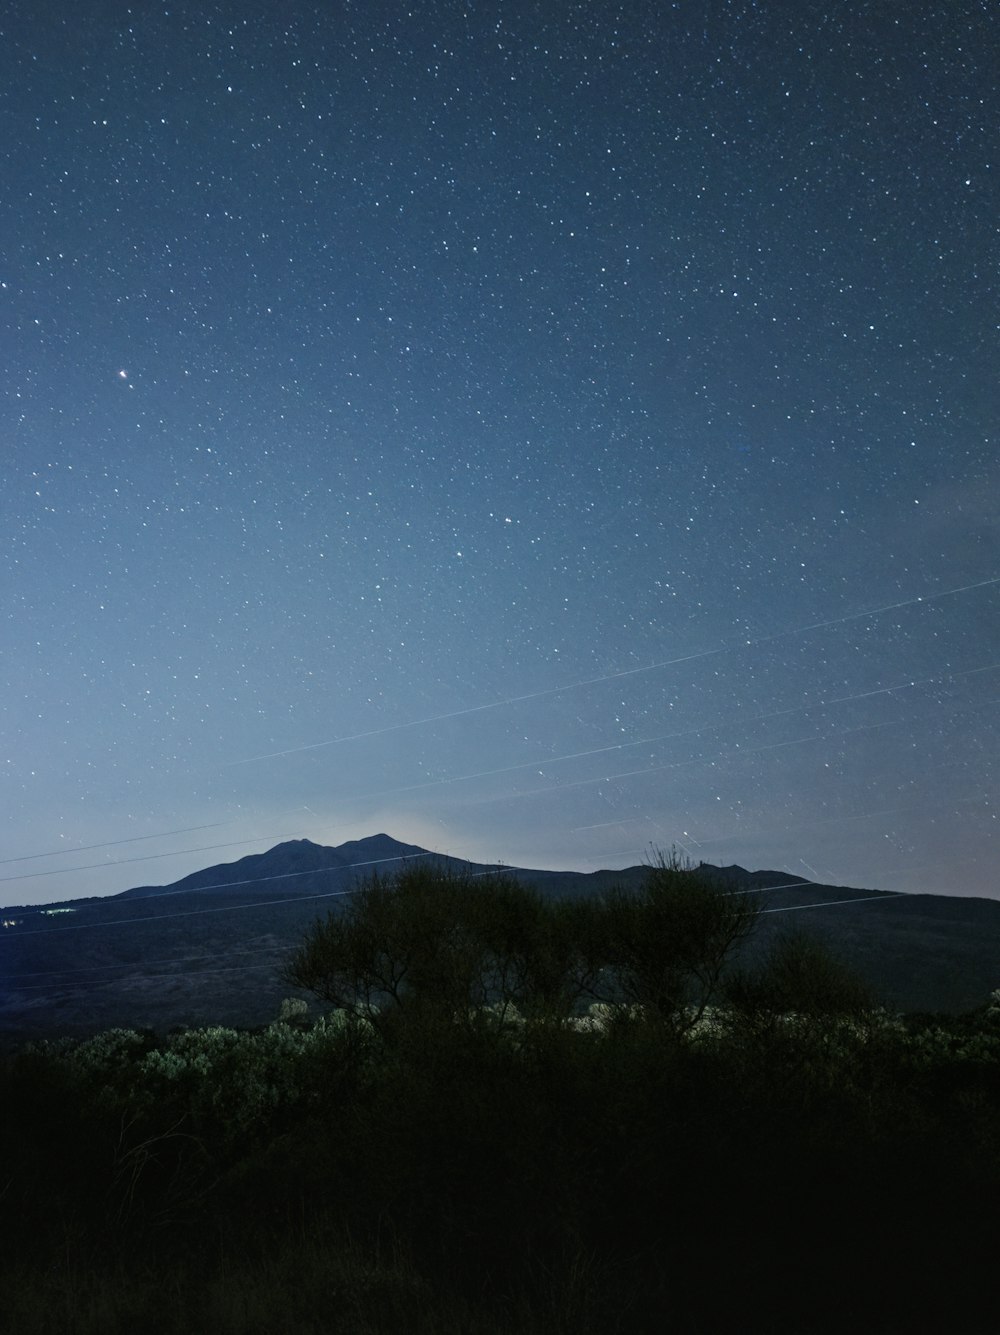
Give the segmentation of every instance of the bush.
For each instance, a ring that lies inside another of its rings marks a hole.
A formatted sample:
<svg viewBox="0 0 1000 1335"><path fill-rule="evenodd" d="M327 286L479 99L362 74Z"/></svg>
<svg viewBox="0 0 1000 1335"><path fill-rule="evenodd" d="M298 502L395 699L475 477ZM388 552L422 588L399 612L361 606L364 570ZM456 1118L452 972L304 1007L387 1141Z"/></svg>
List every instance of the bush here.
<svg viewBox="0 0 1000 1335"><path fill-rule="evenodd" d="M372 877L361 885L344 908L313 924L282 970L281 979L376 1025L384 1032L398 1028L396 1016L405 1012L426 1022L461 1022L501 1029L516 1017L532 1023L567 1023L588 999L632 1011L684 1031L696 1025L716 992L733 950L752 928L757 910L751 897L729 893L673 853L657 855L639 894L616 889L601 899L571 903L547 900L509 877L476 878L428 867L408 868L391 878Z"/></svg>
<svg viewBox="0 0 1000 1335"><path fill-rule="evenodd" d="M343 909L315 922L281 971L282 980L379 1027L384 1032L398 1029L398 1015L420 1016L425 1023L445 1022L502 1028L518 1015L535 1019L565 1018L573 1011L581 994L571 916L565 905L549 903L510 877L477 878L427 867L407 868L390 879L374 876L362 883Z"/></svg>

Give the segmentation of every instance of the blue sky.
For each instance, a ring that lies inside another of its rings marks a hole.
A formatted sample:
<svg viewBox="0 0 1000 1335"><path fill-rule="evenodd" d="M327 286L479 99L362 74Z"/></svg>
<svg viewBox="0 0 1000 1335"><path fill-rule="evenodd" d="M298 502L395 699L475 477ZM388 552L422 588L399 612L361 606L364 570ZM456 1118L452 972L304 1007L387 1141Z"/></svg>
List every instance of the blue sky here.
<svg viewBox="0 0 1000 1335"><path fill-rule="evenodd" d="M202 4L25 8L3 21L0 331L4 349L0 529L4 577L2 683L4 902L39 902L165 881L295 835L333 844L377 831L477 860L545 867L624 866L674 842L698 858L894 890L996 895L1000 570L1000 454L996 442L996 36L980 3L896 8L710 2L706 4Z"/></svg>

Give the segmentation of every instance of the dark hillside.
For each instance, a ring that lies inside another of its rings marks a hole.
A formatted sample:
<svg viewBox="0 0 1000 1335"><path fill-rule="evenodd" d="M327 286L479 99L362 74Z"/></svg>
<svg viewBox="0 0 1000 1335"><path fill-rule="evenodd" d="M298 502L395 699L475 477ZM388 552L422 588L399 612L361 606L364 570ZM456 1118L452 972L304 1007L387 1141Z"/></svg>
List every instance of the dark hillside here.
<svg viewBox="0 0 1000 1335"><path fill-rule="evenodd" d="M280 844L266 852L204 869L170 885L139 887L119 895L50 905L71 911L48 915L40 907L5 909L4 916L16 924L0 933L0 1035L8 1044L33 1035L89 1032L118 1025L165 1031L179 1025L258 1025L272 1020L287 990L276 979L278 965L313 920L329 911L373 870L387 875L414 859L481 875L495 875L497 867L439 855L381 834L330 849L303 839ZM907 1011L963 1011L979 1006L1000 983L1000 903L990 900L928 895L911 896L801 881L783 872L703 865L703 871L740 893L759 895L762 912L749 951L761 950L775 930L793 925L815 935L863 977L890 1008ZM589 897L619 886L637 889L648 872L646 867L588 873L505 868L506 873L555 898Z"/></svg>

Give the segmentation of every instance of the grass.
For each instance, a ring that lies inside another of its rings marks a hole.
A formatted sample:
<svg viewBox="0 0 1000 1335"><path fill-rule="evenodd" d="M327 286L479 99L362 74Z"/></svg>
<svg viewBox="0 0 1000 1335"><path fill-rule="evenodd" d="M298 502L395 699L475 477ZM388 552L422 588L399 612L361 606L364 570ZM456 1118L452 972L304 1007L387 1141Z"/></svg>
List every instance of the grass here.
<svg viewBox="0 0 1000 1335"><path fill-rule="evenodd" d="M12 1267L0 1273L8 1329L20 1335L135 1335L189 1335L194 1331L211 1331L213 1335L384 1335L584 1335L590 1331L613 1335L620 1329L635 1329L600 1311L601 1266L593 1256L573 1256L560 1272L546 1274L540 1297L526 1293L472 1302L462 1294L433 1287L402 1254L377 1255L319 1231L273 1241L261 1255L231 1252L221 1238L215 1256L183 1262L85 1265L68 1254L44 1268Z"/></svg>

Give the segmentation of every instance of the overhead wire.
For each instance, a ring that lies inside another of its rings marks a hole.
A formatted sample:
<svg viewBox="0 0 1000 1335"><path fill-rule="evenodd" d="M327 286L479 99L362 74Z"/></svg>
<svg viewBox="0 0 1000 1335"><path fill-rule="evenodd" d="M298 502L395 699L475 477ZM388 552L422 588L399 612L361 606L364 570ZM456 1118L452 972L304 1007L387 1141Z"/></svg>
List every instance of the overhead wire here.
<svg viewBox="0 0 1000 1335"><path fill-rule="evenodd" d="M737 643L726 645L562 685L465 708L353 734L347 734L326 740L228 762L228 766L238 766L324 748L343 743L364 740L416 727L494 710L590 686L654 671L681 663L695 661L850 622L880 615L885 612L928 603L976 589L1000 584L1000 575L981 581L826 620L742 640Z"/></svg>
<svg viewBox="0 0 1000 1335"><path fill-rule="evenodd" d="M293 895L274 900L260 900L245 904L215 906L163 914L150 914L95 922L70 924L44 928L31 928L26 931L11 931L10 937L0 932L0 940L20 938L29 935L50 935L55 933L121 925L135 922L168 921L172 919L288 904L335 897L352 893L351 889L299 896ZM209 886L170 892L166 894L197 894L336 871L343 872L359 867L378 865L440 855L429 851L386 858L366 860L350 864L340 864L219 883ZM130 903L164 899L164 893L135 897ZM107 899L90 901L90 905L107 903Z"/></svg>
<svg viewBox="0 0 1000 1335"><path fill-rule="evenodd" d="M144 855L137 857L38 872L22 873L11 876L0 876L0 884L95 869L114 868L140 862L163 859L188 854L242 846L252 843L268 842L275 839L284 840L303 837L302 831L292 833L254 837L250 839L225 842L206 846ZM17 861L29 859L10 859L7 861ZM41 857L50 855L41 854L36 856ZM112 845L94 845L99 847Z"/></svg>
<svg viewBox="0 0 1000 1335"><path fill-rule="evenodd" d="M44 984L7 983L14 994L37 991L54 993L142 981L176 978L193 980L225 973L258 971L269 966L263 963L225 966L209 969L186 970L178 972L151 972L142 968L130 975ZM905 901L908 896L895 892L876 892L837 899L794 905L758 909L760 915L823 908L851 903L862 903L877 900ZM726 893L731 896L766 892L772 890L785 890L817 884L808 880L786 884L748 888ZM58 976L78 970L68 968L14 974L10 978L46 976ZM280 954L295 947L277 944L257 951L240 953ZM346 890L323 895L301 897L302 901L356 893L357 886ZM195 955L150 962L168 964L182 963L201 958ZM133 962L96 965L89 968L136 968ZM235 909L253 907L257 905L230 906ZM493 874L486 871L477 875ZM88 971L87 965L79 971Z"/></svg>
<svg viewBox="0 0 1000 1335"><path fill-rule="evenodd" d="M399 729L475 713L649 671L662 667L833 626L999 584L999 576L954 588L754 638L744 642L610 674L452 712L255 757L230 764L243 764L385 734ZM595 756L717 730L725 724L711 724L693 728L464 775L452 776L355 795L352 802L406 793ZM754 723L986 672L1000 667L1000 661L961 671L947 673L763 713L745 720L731 719L731 723ZM93 864L0 877L0 883L123 866L149 860L160 860L194 853L302 836L300 834L265 836ZM486 802L512 801L569 788L656 773L686 765L712 762L696 759L533 789L482 800ZM232 822L215 822L152 835L136 836L0 860L0 866L104 847L111 847L225 825ZM733 759L746 754L827 739L826 733L754 748L738 747L716 759ZM903 720L892 720L834 734L838 736L881 727L894 726Z"/></svg>
<svg viewBox="0 0 1000 1335"><path fill-rule="evenodd" d="M40 977L91 972L110 968L121 969L141 967L146 968L161 965L169 965L202 960L211 960L219 958L218 953L207 953L203 951L198 954L142 961L126 960L118 962L106 961L89 965L67 965L61 968L37 970L16 971L5 975L5 982L17 978ZM230 951L223 957L227 958L231 955L265 953L285 947L273 945L251 949L241 946ZM261 936L247 939L251 941L265 939Z"/></svg>
<svg viewBox="0 0 1000 1335"><path fill-rule="evenodd" d="M162 838L172 837L179 834L189 833L211 828L219 828L233 822L214 822L212 823L182 828L154 834L126 837L94 844L80 845L10 858L0 859L0 866L20 862L37 860L87 851Z"/></svg>

